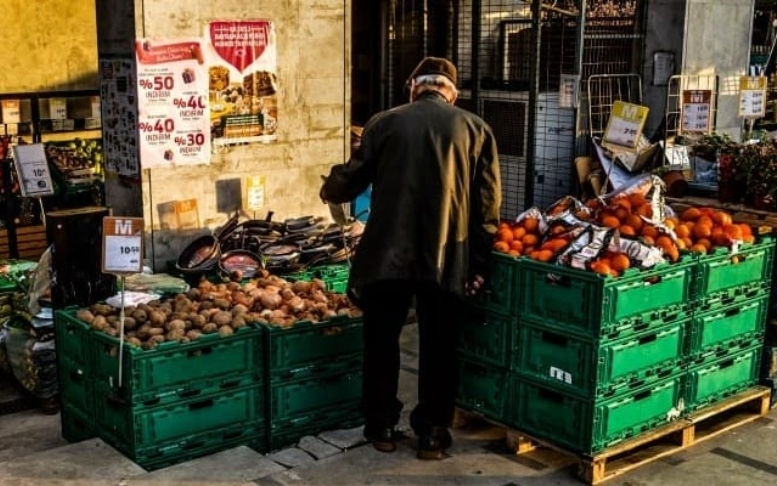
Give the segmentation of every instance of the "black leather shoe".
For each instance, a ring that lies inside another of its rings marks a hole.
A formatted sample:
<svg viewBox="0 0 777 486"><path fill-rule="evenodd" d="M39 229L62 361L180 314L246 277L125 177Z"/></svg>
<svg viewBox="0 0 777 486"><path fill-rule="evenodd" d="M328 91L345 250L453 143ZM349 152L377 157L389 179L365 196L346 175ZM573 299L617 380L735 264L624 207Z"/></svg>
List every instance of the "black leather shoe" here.
<svg viewBox="0 0 777 486"><path fill-rule="evenodd" d="M398 434L393 427L374 427L365 426L364 432L364 436L373 446L377 450L383 452L390 453L396 451L396 438Z"/></svg>
<svg viewBox="0 0 777 486"><path fill-rule="evenodd" d="M447 428L441 427L432 427L430 433L419 435L418 442L417 458L423 460L440 460L445 458L444 451L452 446L452 438Z"/></svg>

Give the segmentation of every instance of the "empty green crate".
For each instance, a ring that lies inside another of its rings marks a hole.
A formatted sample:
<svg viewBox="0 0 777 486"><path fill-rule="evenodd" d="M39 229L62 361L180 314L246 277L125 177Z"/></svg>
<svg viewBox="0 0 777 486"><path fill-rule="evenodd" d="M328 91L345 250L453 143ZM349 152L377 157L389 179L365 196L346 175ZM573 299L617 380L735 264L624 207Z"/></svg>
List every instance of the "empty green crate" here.
<svg viewBox="0 0 777 486"><path fill-rule="evenodd" d="M509 367L513 354L517 353L516 345L518 328L518 318L514 316L509 316L486 311L475 308L467 309L465 317L459 325L458 330L458 347L459 353L466 357L496 366Z"/></svg>
<svg viewBox="0 0 777 486"><path fill-rule="evenodd" d="M268 429L267 450L272 451L295 444L303 437L318 434L324 431L332 430L349 429L363 425L364 420L360 405L356 402L333 410L321 410L298 416L292 419L284 420L274 420Z"/></svg>
<svg viewBox="0 0 777 486"><path fill-rule="evenodd" d="M240 424L236 426L209 432L193 435L175 442L157 445L138 450L121 450L122 444L110 444L148 471L160 469L201 457L241 446L249 446L257 450L266 449L266 432L260 428L261 424Z"/></svg>
<svg viewBox="0 0 777 486"><path fill-rule="evenodd" d="M569 393L565 393L525 379L520 379L514 384L512 402L516 404L517 415L513 416L510 425L539 439L575 452L592 453L653 429L679 416L679 408L682 402L683 384L683 375L677 375L660 382L605 400L584 399Z"/></svg>
<svg viewBox="0 0 777 486"><path fill-rule="evenodd" d="M704 360L701 364L695 364L689 367L687 374L687 389L685 399L686 410L693 411L705 406L715 403L729 396L744 390L757 383L761 356L761 345L751 345L749 348L735 352L731 350L719 356L713 356Z"/></svg>
<svg viewBox="0 0 777 486"><path fill-rule="evenodd" d="M318 376L289 383L273 384L269 386L269 428L277 421L286 421L309 416L314 413L346 407L360 402L362 394L362 374L360 370L326 376Z"/></svg>
<svg viewBox="0 0 777 486"><path fill-rule="evenodd" d="M490 274L484 285L477 294L469 299L471 303L488 311L510 316L518 314L519 294L518 269L524 260L499 252L492 252L490 256Z"/></svg>
<svg viewBox="0 0 777 486"><path fill-rule="evenodd" d="M363 319L357 318L338 317L325 322L315 323L307 321L298 322L290 327L282 327L263 325L265 331L264 335L267 373L270 381L297 379L310 375L339 370L346 366L352 369L360 369L363 352Z"/></svg>
<svg viewBox="0 0 777 486"><path fill-rule="evenodd" d="M684 338L685 322L680 321L618 340L601 340L580 338L540 324L525 320L521 324L520 353L512 370L557 389L577 394L586 398L602 398L650 384L682 371L685 342Z"/></svg>
<svg viewBox="0 0 777 486"><path fill-rule="evenodd" d="M79 442L93 438L97 436L93 416L83 410L77 405L71 403L64 397L62 397L60 410L61 428L62 437L69 442L73 443Z"/></svg>
<svg viewBox="0 0 777 486"><path fill-rule="evenodd" d="M729 348L738 342L762 338L764 334L767 316L768 298L765 296L755 300L745 301L725 307L720 307L711 311L699 313L695 312L690 322L688 335L689 341L688 356L693 358L716 351Z"/></svg>
<svg viewBox="0 0 777 486"><path fill-rule="evenodd" d="M66 357L78 363L91 365L90 340L91 330L88 324L80 320L75 317L76 309L56 311L54 315L55 321L55 336L57 353L58 357Z"/></svg>
<svg viewBox="0 0 777 486"><path fill-rule="evenodd" d="M685 256L676 263L661 263L647 270L628 269L619 277L604 276L588 271L526 259L520 267L520 303L519 310L521 317L563 327L568 332L595 337L613 334L636 325L651 326L656 323L660 324L684 318L691 292L693 272L696 260L689 256Z"/></svg>
<svg viewBox="0 0 777 486"><path fill-rule="evenodd" d="M59 391L62 400L67 402L81 413L91 416L94 412L94 382L85 367L78 364L67 358L59 355L57 365L59 377Z"/></svg>
<svg viewBox="0 0 777 486"><path fill-rule="evenodd" d="M456 403L460 408L499 422L506 420L506 406L508 398L507 390L510 383L510 372L507 368L492 366L486 364L460 359L458 366L458 382L456 398Z"/></svg>
<svg viewBox="0 0 777 486"><path fill-rule="evenodd" d="M167 444L180 444L186 439L197 434L218 433L223 430L243 427L247 429L252 428L263 429L265 417L264 413L264 399L262 385L258 384L222 393L185 400L173 404L151 408L137 407L116 396L111 389L97 387L95 399L95 421L99 436L119 449L123 452L135 454L139 451L161 447Z"/></svg>
<svg viewBox="0 0 777 486"><path fill-rule="evenodd" d="M697 272L694 293L692 297L696 300L708 299L719 293L739 286L753 284L762 284L766 288L771 280L772 264L774 256L775 240L771 237L760 237L756 244L742 244L736 253L732 253L728 248L720 248L712 253L698 257Z"/></svg>
<svg viewBox="0 0 777 486"><path fill-rule="evenodd" d="M230 336L221 337L218 333L206 334L188 343L166 342L151 350L146 350L125 344L121 386L118 379L119 367L119 340L104 333L95 332L91 334L91 350L93 355L94 377L97 385L117 390L123 398L132 403L140 405L145 402L149 406L176 401L189 397L201 395L203 391L215 391L258 382L263 377L262 332L259 328L243 327Z"/></svg>

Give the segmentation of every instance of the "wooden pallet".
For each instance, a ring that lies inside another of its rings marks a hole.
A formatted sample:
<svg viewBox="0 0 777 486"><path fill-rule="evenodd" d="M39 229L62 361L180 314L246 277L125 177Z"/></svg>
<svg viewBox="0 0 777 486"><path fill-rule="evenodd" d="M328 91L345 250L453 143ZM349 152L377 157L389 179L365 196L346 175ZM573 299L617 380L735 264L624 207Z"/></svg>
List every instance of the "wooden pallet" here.
<svg viewBox="0 0 777 486"><path fill-rule="evenodd" d="M29 226L16 228L16 240L19 259L24 259L37 261L43 253L47 247L46 234L46 230L44 226L41 225L37 226ZM7 230L0 230L0 259L10 258L10 251Z"/></svg>
<svg viewBox="0 0 777 486"><path fill-rule="evenodd" d="M728 431L753 421L769 413L771 389L765 387L757 386L699 410L682 419L670 423L593 454L583 454L560 447L551 442L509 427L506 436L508 448L520 455L542 447L554 450L577 461L579 478L587 484L595 485L638 468L646 464L676 453ZM454 426L465 422L469 413L457 410Z"/></svg>

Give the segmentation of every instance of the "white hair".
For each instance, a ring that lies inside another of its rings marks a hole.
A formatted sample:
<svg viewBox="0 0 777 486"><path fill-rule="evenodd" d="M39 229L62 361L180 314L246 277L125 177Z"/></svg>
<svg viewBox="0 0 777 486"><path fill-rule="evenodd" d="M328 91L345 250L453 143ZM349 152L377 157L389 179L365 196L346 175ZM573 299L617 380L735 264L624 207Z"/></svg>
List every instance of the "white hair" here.
<svg viewBox="0 0 777 486"><path fill-rule="evenodd" d="M411 92L417 94L431 89L433 90L445 92L448 94L449 102L453 103L458 95L457 89L454 83L446 76L438 74L431 74L427 75L421 75L412 79Z"/></svg>

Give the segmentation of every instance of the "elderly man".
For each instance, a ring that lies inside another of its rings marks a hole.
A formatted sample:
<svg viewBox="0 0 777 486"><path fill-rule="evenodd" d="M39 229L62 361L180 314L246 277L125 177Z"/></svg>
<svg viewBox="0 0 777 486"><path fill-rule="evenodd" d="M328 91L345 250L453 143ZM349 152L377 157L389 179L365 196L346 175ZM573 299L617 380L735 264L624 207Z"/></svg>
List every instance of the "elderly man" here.
<svg viewBox="0 0 777 486"><path fill-rule="evenodd" d="M345 164L333 167L320 192L323 200L337 203L349 201L373 184L370 218L353 261L348 294L364 312L365 356L363 389L364 435L379 451L392 452L396 449L396 427L403 405L397 398L400 359L399 337L414 296L419 334L418 402L411 414L411 425L418 439L417 458L440 460L452 441L449 429L453 417L456 386L456 332L465 294L477 291L484 279L493 236L497 228L501 201L501 185L496 143L491 129L480 117L454 106L457 96L457 69L447 58L424 57L407 80L410 103L374 115L365 126L360 150Z"/></svg>

